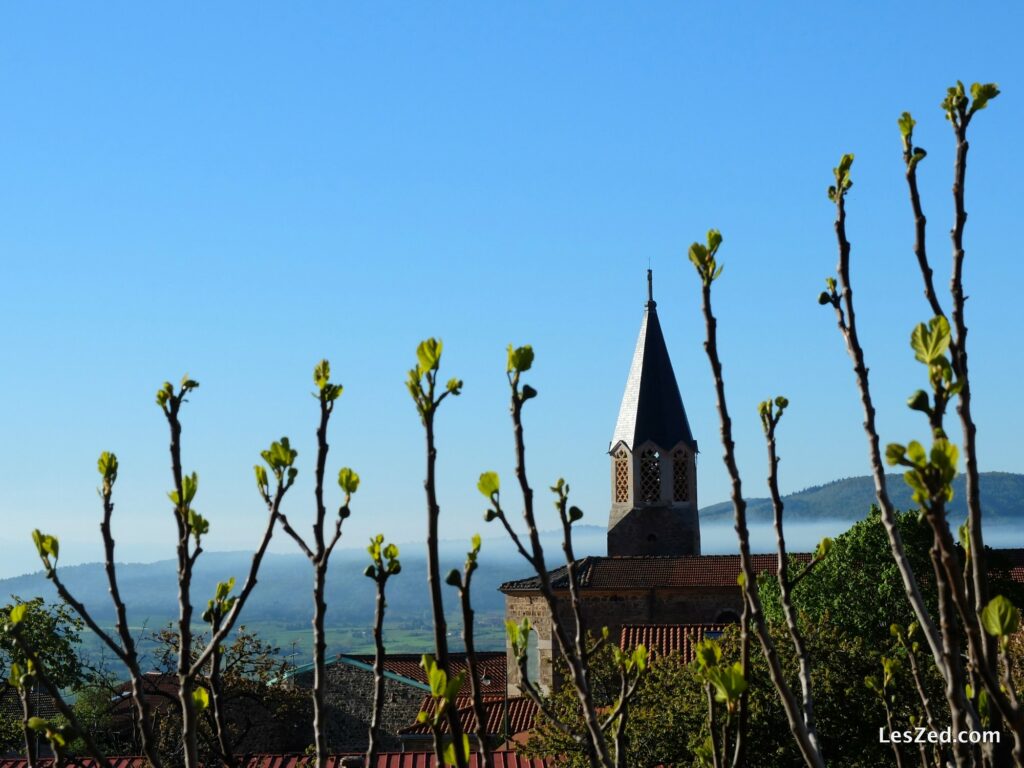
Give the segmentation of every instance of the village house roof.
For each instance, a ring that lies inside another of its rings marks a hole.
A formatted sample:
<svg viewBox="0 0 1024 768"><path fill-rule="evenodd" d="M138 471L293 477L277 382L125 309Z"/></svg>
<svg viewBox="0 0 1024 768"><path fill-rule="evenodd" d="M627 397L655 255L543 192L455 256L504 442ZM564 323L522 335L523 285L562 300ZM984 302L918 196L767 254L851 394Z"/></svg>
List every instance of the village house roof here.
<svg viewBox="0 0 1024 768"><path fill-rule="evenodd" d="M425 671L420 665L422 654L418 653L386 654L383 661L385 677L412 687L429 691L429 686ZM492 681L491 686L496 690L502 690L506 685L506 656L504 652L478 652L476 654L479 677L488 676ZM374 664L374 655L337 654L334 658L326 660L328 665L343 664L371 672ZM466 670L466 653L449 653L450 674L455 675ZM286 677L292 677L310 672L313 668L313 664L306 664L291 670Z"/></svg>
<svg viewBox="0 0 1024 768"><path fill-rule="evenodd" d="M485 696L484 703L486 722L486 733L490 735L500 735L506 732L504 721L507 706L508 727L507 732L510 736L532 730L538 706L530 699L525 697L513 697L506 699L500 696ZM456 705L463 731L472 734L477 731L477 720L473 707L472 698L468 696L459 696L456 700ZM398 731L403 736L419 736L430 737L432 733L429 725L422 723L414 723ZM421 705L421 710L432 714L436 701L427 695ZM449 732L449 723L445 718L440 725L442 733Z"/></svg>
<svg viewBox="0 0 1024 768"><path fill-rule="evenodd" d="M693 661L696 645L705 639L718 638L729 624L635 624L623 626L620 631L620 650L629 651L639 645L644 645L649 652L664 656L677 653L685 664Z"/></svg>
<svg viewBox="0 0 1024 768"><path fill-rule="evenodd" d="M438 768L433 754L428 752L409 752L401 753L392 752L379 754L375 768ZM245 768L313 768L315 761L314 757L302 755L261 755L250 757L244 764ZM556 763L550 759L530 759L513 752L493 752L491 764L494 768L549 768ZM346 768L350 766L363 766L361 755L328 755L325 768ZM474 753L469 757L468 768L475 768L479 767L478 755Z"/></svg>
<svg viewBox="0 0 1024 768"><path fill-rule="evenodd" d="M247 768L313 768L315 757L294 754L250 755L243 764ZM432 753L400 753L390 752L379 754L375 768L438 768ZM548 759L529 759L514 752L494 752L491 763L494 768L550 768L555 762ZM345 768L363 765L362 755L354 754L328 755L325 768ZM144 757L111 757L103 768L145 768L147 763ZM29 768L25 757L0 758L0 768ZM82 768L96 768L96 762L90 758L77 758L75 763ZM53 758L42 758L36 761L36 768L54 768ZM470 754L469 768L475 768L479 765L477 754Z"/></svg>
<svg viewBox="0 0 1024 768"><path fill-rule="evenodd" d="M579 585L582 590L647 590L657 588L685 588L736 587L740 568L739 554L726 555L585 557L574 562ZM506 594L540 591L540 577L535 576L503 583L499 589ZM773 554L752 554L754 570L759 573L776 569L777 556ZM569 586L567 567L563 566L550 572L549 577L554 590L567 590ZM795 553L794 557L807 563L811 558L810 553Z"/></svg>
<svg viewBox="0 0 1024 768"><path fill-rule="evenodd" d="M580 590L599 591L647 590L659 588L696 588L735 587L740 570L740 558L738 554L721 555L657 556L591 556L574 561ZM1005 574L1014 581L1024 584L1024 548L991 549L990 558L994 573L1000 570L1000 560L1006 569ZM540 577L535 575L527 578L505 582L498 588L505 594L540 592ZM774 572L777 564L777 554L752 554L754 570L758 573ZM548 572L552 588L559 591L568 590L569 584L566 565ZM812 557L810 553L790 553L801 562L809 562Z"/></svg>

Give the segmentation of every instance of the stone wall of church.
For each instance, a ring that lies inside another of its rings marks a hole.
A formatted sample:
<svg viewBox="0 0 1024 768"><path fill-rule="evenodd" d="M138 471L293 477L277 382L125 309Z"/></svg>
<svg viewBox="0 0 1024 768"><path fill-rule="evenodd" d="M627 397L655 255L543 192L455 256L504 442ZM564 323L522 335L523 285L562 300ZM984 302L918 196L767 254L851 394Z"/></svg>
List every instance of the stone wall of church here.
<svg viewBox="0 0 1024 768"><path fill-rule="evenodd" d="M680 556L701 554L700 531L698 512L693 503L635 508L619 504L612 505L607 536L607 549L609 556Z"/></svg>
<svg viewBox="0 0 1024 768"><path fill-rule="evenodd" d="M608 627L612 641L617 643L621 627L628 624L675 624L716 623L735 619L743 609L739 587L719 588L703 587L699 589L658 589L654 590L592 593L586 590L583 595L583 617L586 628L597 635L603 627ZM544 688L550 688L555 682L554 660L557 655L557 647L546 603L540 594L506 594L506 619L517 623L528 617L536 633L536 645L539 658L539 681ZM574 625L567 595L559 595L559 620L569 636L574 634ZM520 695L519 672L509 646L508 651L509 695Z"/></svg>

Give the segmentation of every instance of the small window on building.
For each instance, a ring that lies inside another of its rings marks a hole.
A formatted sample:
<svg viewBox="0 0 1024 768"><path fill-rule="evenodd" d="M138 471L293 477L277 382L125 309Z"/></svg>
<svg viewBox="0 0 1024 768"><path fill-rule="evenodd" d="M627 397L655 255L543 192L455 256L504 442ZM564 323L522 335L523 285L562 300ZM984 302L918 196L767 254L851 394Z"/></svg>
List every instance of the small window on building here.
<svg viewBox="0 0 1024 768"><path fill-rule="evenodd" d="M653 503L659 501L661 488L660 459L660 454L657 450L647 449L641 454L640 465L640 498L642 502Z"/></svg>
<svg viewBox="0 0 1024 768"><path fill-rule="evenodd" d="M616 503L625 503L629 501L629 476L628 455L624 449L620 449L615 455L614 464L614 499Z"/></svg>
<svg viewBox="0 0 1024 768"><path fill-rule="evenodd" d="M689 463L687 454L684 450L680 449L673 452L673 499L677 502L684 502L689 500L689 479L688 475Z"/></svg>
<svg viewBox="0 0 1024 768"><path fill-rule="evenodd" d="M722 624L740 623L740 616L734 611L730 610L726 610L719 613L716 619L715 623ZM710 636L710 633L706 633L707 636Z"/></svg>

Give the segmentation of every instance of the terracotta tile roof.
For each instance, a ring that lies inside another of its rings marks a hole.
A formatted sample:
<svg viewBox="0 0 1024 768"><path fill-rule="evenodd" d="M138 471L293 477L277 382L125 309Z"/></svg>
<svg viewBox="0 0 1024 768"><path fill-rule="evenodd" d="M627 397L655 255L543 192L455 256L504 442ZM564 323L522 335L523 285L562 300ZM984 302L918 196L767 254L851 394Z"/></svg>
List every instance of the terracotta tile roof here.
<svg viewBox="0 0 1024 768"><path fill-rule="evenodd" d="M108 762L102 768L145 768L148 764L144 757L120 756L113 756L108 758ZM0 768L29 768L27 761L24 757L5 758L0 756ZM96 768L96 762L90 758L76 758L75 764L83 768ZM53 758L38 758L35 764L36 768L53 768L54 763Z"/></svg>
<svg viewBox="0 0 1024 768"><path fill-rule="evenodd" d="M740 570L739 554L671 557L667 556L639 556L589 557L576 561L576 571L581 589L602 590L645 590L654 588L735 587ZM534 577L506 582L499 588L506 593L539 591L539 577ZM757 554L752 556L754 568L757 573L774 570L778 557L773 554ZM567 568L563 566L550 572L552 587L557 590L568 590ZM805 562L811 559L810 553L797 553L793 555Z"/></svg>
<svg viewBox="0 0 1024 768"><path fill-rule="evenodd" d="M728 625L722 624L645 624L643 625L624 625L620 632L620 648L625 651L642 644L651 652L663 655L678 653L687 664L694 659L694 647L705 638L718 636Z"/></svg>
<svg viewBox="0 0 1024 768"><path fill-rule="evenodd" d="M507 699L508 732L510 736L533 729L537 707L533 701L525 697L513 697ZM505 733L504 723L506 702L501 696L485 697L484 704L487 721L486 732L492 735L501 735ZM456 702L463 730L468 733L474 733L477 728L477 720L470 697L459 696ZM424 724L414 723L398 731L402 735L414 735L431 736L430 728ZM419 708L432 713L434 706L433 699L427 695ZM442 724L442 732L448 733L448 725L446 721Z"/></svg>
<svg viewBox="0 0 1024 768"><path fill-rule="evenodd" d="M989 565L997 567L1007 567L1009 578L1018 583L1024 583L1024 548L1007 548L1003 549L994 549L989 558ZM993 564L992 560L996 560Z"/></svg>
<svg viewBox="0 0 1024 768"><path fill-rule="evenodd" d="M428 752L380 753L375 768L437 768L433 755ZM245 764L245 768L312 768L312 757L300 755L263 755L250 757ZM549 768L554 765L554 761L541 759L528 759L514 752L499 751L492 753L492 767L497 768ZM334 755L328 757L326 768L341 768L348 765L363 766L359 755ZM471 754L468 768L475 768L479 765L477 754ZM6 768L0 761L0 768ZM20 765L16 768L25 768Z"/></svg>
<svg viewBox="0 0 1024 768"><path fill-rule="evenodd" d="M581 590L644 590L655 588L735 587L740 568L739 554L673 557L658 556L589 557L576 561L576 570ZM993 549L993 558L1000 558L1009 563L1009 575L1015 582L1024 583L1024 548ZM505 593L539 591L539 577L533 576L524 579L509 581L501 585L500 590ZM777 560L776 554L753 554L753 564L756 572L775 571ZM566 566L550 571L551 586L557 590L568 590L568 578ZM794 553L795 557L806 563L811 559L811 553Z"/></svg>

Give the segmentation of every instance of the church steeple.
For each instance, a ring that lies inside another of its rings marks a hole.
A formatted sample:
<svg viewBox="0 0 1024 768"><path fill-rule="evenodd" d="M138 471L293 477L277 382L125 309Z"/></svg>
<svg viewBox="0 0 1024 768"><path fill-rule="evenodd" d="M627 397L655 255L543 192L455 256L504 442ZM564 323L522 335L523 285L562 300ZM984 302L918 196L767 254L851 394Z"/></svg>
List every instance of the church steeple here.
<svg viewBox="0 0 1024 768"><path fill-rule="evenodd" d="M661 328L653 295L652 272L648 270L648 298L610 449L612 460L612 507L609 521L608 555L679 555L700 553L699 522L697 518L696 468L697 445L691 432Z"/></svg>

